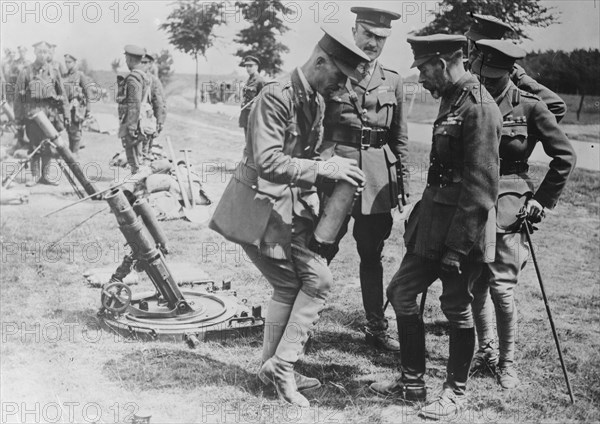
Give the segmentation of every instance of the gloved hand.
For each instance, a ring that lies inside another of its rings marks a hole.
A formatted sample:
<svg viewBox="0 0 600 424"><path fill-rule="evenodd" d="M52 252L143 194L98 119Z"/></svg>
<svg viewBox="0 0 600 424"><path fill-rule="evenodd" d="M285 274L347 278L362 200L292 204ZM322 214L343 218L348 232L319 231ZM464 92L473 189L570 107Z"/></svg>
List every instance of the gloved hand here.
<svg viewBox="0 0 600 424"><path fill-rule="evenodd" d="M444 254L441 261L441 267L442 271L447 273L454 274L462 274L461 267L462 262L464 258L462 254L451 249L448 249Z"/></svg>
<svg viewBox="0 0 600 424"><path fill-rule="evenodd" d="M539 223L545 216L545 209L539 202L534 199L529 199L526 204L526 211L528 219L532 223Z"/></svg>
<svg viewBox="0 0 600 424"><path fill-rule="evenodd" d="M137 129L128 129L129 137L136 139L138 137L138 133Z"/></svg>

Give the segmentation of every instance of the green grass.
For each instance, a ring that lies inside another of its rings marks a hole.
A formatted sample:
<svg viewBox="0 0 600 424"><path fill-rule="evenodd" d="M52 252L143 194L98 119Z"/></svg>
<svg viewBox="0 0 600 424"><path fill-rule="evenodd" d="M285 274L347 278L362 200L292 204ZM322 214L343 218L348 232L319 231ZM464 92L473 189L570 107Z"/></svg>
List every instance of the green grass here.
<svg viewBox="0 0 600 424"><path fill-rule="evenodd" d="M116 267L123 251L123 240L113 215L105 212L71 234L56 248L48 245L105 204L87 203L46 219L39 216L74 199L39 193L32 195L30 206L2 207L0 240L2 248L0 303L3 325L0 358L3 403L28 406L73 402L74 422L85 422L95 410L83 406L96 405L101 412L101 422L126 422L133 412L150 415L155 423L210 422L276 423L285 422L390 423L420 422L413 407L371 395L367 384L397 377L397 357L372 350L364 344L364 324L358 276L358 258L352 238L347 235L332 266L335 283L326 309L317 327L311 349L299 369L321 379L324 388L310 393L312 407L300 414L280 403L272 389L264 388L254 376L260 360L261 338L238 339L220 344L211 341L191 350L182 344L128 342L98 329L99 290L86 285L80 273L89 268L103 266ZM470 381L468 410L459 422L598 422L600 418L600 317L599 256L598 173L576 170L556 210L547 217L533 237L576 398L576 405L569 404L557 355L532 265L526 267L516 292L519 313L517 358L522 387L509 392L500 390L491 376L477 376ZM218 281L231 278L239 297L254 305L266 305L272 290L254 266L233 246L205 227L172 220L162 225L171 242L170 261L198 263ZM182 118L170 117L165 132L172 137L176 148L193 148L196 168L207 162L231 162L240 159L243 142L227 133L192 125L196 122L236 132L236 121L199 112L170 111ZM448 345L446 321L439 307L440 283L433 283L426 308L428 362L427 383L431 394L441 387L444 377ZM108 160L120 146L116 137L85 133L86 148L82 152L82 161L98 161L109 176ZM384 279L388 282L403 258L402 223L397 221L384 250ZM427 145L411 145L411 156L416 163L426 163ZM219 175L208 175L207 185L217 197L226 181ZM410 183L414 201L419 197L425 183L421 175L415 175ZM207 255L205 247L211 244L233 250L223 258L220 253ZM396 328L393 311L387 310L393 334ZM9 421L23 422L21 415L9 415ZM101 248L99 254L93 254L90 243ZM141 290L143 285L133 287L134 292ZM58 191L69 191L64 184Z"/></svg>

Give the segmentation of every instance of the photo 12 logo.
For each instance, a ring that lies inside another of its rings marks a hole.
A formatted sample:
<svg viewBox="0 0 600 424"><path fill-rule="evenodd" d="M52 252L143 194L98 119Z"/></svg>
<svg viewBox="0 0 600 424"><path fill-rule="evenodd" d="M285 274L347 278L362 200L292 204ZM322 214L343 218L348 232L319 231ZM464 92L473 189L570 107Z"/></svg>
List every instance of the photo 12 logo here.
<svg viewBox="0 0 600 424"><path fill-rule="evenodd" d="M23 23L70 23L82 21L88 23L110 22L119 23L139 23L139 4L131 1L64 1L60 2L52 1L1 1L2 24L18 22Z"/></svg>

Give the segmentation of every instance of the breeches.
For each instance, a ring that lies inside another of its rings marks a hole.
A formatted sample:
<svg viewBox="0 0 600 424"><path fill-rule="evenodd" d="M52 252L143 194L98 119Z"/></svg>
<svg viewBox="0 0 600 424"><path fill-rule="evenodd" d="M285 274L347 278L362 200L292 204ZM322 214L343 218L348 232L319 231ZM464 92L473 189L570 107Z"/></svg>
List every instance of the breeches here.
<svg viewBox="0 0 600 424"><path fill-rule="evenodd" d="M274 259L261 253L256 246L248 244L242 245L244 251L267 280L273 287L273 300L287 304L293 304L297 295L300 290L310 297L326 300L332 284L333 277L324 259L307 248L304 237L294 237L290 250L290 259Z"/></svg>
<svg viewBox="0 0 600 424"><path fill-rule="evenodd" d="M394 308L397 316L408 316L418 314L419 310L416 299L418 294L423 293L438 277L442 282L441 308L451 325L457 328L473 328L473 322L470 304L473 299L471 292L474 282L480 275L483 264L470 262L463 264L461 268L462 274L444 272L441 269L439 260L430 260L408 252L404 257L399 269L392 279L387 290L387 296Z"/></svg>

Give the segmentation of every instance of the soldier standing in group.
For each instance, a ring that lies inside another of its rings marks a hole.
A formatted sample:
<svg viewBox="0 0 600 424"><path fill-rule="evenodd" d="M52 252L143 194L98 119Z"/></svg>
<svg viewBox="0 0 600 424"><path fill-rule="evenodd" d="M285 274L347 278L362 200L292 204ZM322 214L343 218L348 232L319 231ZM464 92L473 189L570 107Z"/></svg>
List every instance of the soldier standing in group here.
<svg viewBox="0 0 600 424"><path fill-rule="evenodd" d="M567 109L566 103L555 93L529 76L521 66L515 63L511 72L511 80L518 88L541 98L547 106L550 111L554 114L558 123L566 115ZM469 62L472 63L477 56L476 42L483 39L502 39L507 32L513 31L512 27L494 16L486 15L470 14L474 21L466 35L468 42Z"/></svg>
<svg viewBox="0 0 600 424"><path fill-rule="evenodd" d="M156 65L157 55L155 54L146 54L142 59L142 63L151 81L151 96L150 100L152 107L153 113L156 119L157 127L157 131L155 135L151 135L147 137L147 141L143 144L142 153L145 156L150 155L154 138L161 132L165 121L167 112L163 86L158 76L158 69Z"/></svg>
<svg viewBox="0 0 600 424"><path fill-rule="evenodd" d="M500 157L500 185L497 216L496 261L486 264L481 276L474 285L473 291L474 299L472 305L476 328L492 328L493 314L482 308L490 290L495 308L499 343L498 382L504 389L512 389L520 383L514 365L517 314L514 301L514 292L520 271L525 266L529 253L524 232L521 227L522 219L516 217L524 210L532 222L538 222L544 217L546 209L554 208L574 166L576 159L573 147L544 102L536 96L517 88L510 78L515 60L525 57L525 51L508 41L482 39L476 42L480 54L472 63L472 70L478 74L484 86L496 100L504 119L499 151ZM542 143L544 152L552 158L549 169L536 191L533 185L533 177L529 173L528 159L538 141Z"/></svg>
<svg viewBox="0 0 600 424"><path fill-rule="evenodd" d="M391 31L391 21L401 18L399 14L383 10L364 7L354 7L350 10L357 15L353 32L355 43L371 60L363 71L359 81L348 82L346 87L333 94L327 102L324 124L324 157L328 156L332 149L335 155L356 160L366 176L366 186L338 235L338 241L328 255L328 261L332 260L339 248L339 242L347 232L350 217L354 218L353 234L360 259L360 280L362 296L367 322L365 330L367 343L378 348L390 351L399 351L398 342L388 335L388 323L384 315L384 299L382 253L385 241L390 235L393 223L392 210L400 203L402 209L404 198L404 167L408 157L406 116L403 103L402 79L396 72L384 66L377 60Z"/></svg>
<svg viewBox="0 0 600 424"><path fill-rule="evenodd" d="M248 117L250 113L251 105L254 99L260 92L264 86L265 82L259 72L260 63L259 59L250 55L244 58L240 65L245 68L249 76L249 77L243 89L243 97L241 105L241 110L238 123L240 127L244 128L244 132L247 133Z"/></svg>
<svg viewBox="0 0 600 424"><path fill-rule="evenodd" d="M17 80L15 95L15 117L18 125L24 125L27 136L30 141L29 151L31 152L46 138L43 132L31 118L36 112L43 111L58 132L64 131L65 126L69 127L69 106L61 75L47 62L50 55L50 45L44 41L34 45L36 59L33 63L22 70ZM54 185L58 184L57 180L52 180L49 175L49 167L53 154L51 147L46 144L31 160L31 171L34 179L26 184L31 187L39 182ZM40 168L40 155L41 157L41 171Z"/></svg>
<svg viewBox="0 0 600 424"><path fill-rule="evenodd" d="M262 90L250 113L244 156L228 185L210 223L210 227L228 239L240 244L248 256L273 287L273 295L266 313L262 361L259 376L264 383L273 383L280 397L289 403L299 406L309 406L309 402L298 390L320 387L318 380L300 375L292 369L303 353L309 334L324 307L332 282L332 275L323 258L308 249L308 243L316 225L319 206L315 185L327 178L346 181L357 187L364 182L364 175L353 159L333 157L326 161L319 160L318 151L321 138L324 107L323 97L342 86L347 77L355 77L356 66L369 59L350 42L326 33L318 43L308 61L283 80L267 86Z"/></svg>
<svg viewBox="0 0 600 424"><path fill-rule="evenodd" d="M144 48L134 45L126 45L124 48L125 52L126 64L130 72L125 78L118 76L118 94L117 98L118 106L118 112L120 125L118 135L121 139L132 174L134 174L138 172L141 161L142 146L146 139L146 135L140 130L140 115L142 102L144 101L144 94L150 89L151 81L145 71L142 62L142 58L147 54Z"/></svg>
<svg viewBox="0 0 600 424"><path fill-rule="evenodd" d="M29 66L32 63L26 59L27 48L24 46L18 46L18 58L14 59L10 62L8 62L8 66L9 71L7 75L5 75L8 79L8 84L7 97L9 104L13 104L17 79L22 70ZM16 140L16 144L11 149L13 152L17 150L27 148L27 144L24 139L25 133L25 126L16 126L16 132L15 136Z"/></svg>
<svg viewBox="0 0 600 424"><path fill-rule="evenodd" d="M76 155L79 151L82 134L82 126L83 122L90 114L90 107L89 94L91 79L78 69L77 58L69 54L64 54L66 71L68 72L63 76L63 80L68 97L70 108L70 124L67 129L70 150Z"/></svg>
<svg viewBox="0 0 600 424"><path fill-rule="evenodd" d="M65 74L67 71L61 62L57 60L54 58L57 45L55 44L49 44L50 46L50 54L48 60L48 61L55 70L60 73L61 76Z"/></svg>
<svg viewBox="0 0 600 424"><path fill-rule="evenodd" d="M450 335L447 374L442 393L419 412L423 416L436 419L452 417L464 408L469 368L474 353L475 335L470 305L472 284L481 272L483 263L493 261L496 220L495 205L498 191L499 139L502 127L502 117L498 107L477 78L464 70L462 48L467 39L462 35L437 35L407 38L414 52L415 61L412 66L420 69L419 81L436 99L441 98L440 109L434 124L427 183L422 198L415 206L408 220L404 237L407 250L400 267L387 289L387 295L396 312L400 339L400 377L392 383L373 383L370 388L380 395L401 397L406 400L426 401L425 370L425 327L416 300L438 277L442 282L441 308L450 323Z"/></svg>
<svg viewBox="0 0 600 424"><path fill-rule="evenodd" d="M488 319L480 320L480 325L476 325L478 344L478 349L475 354L471 368L471 372L494 370L498 363L498 352L492 323L493 309L492 300L489 296L479 296L473 303L473 307L479 310L478 315L487 316ZM479 73L479 70L472 68L473 61L479 56L480 52L476 46L476 42L485 39L493 39L498 40L503 38L507 32L513 32L512 27L494 16L486 15L470 14L474 21L472 25L465 35L468 39L469 65L473 72ZM565 116L567 109L565 102L556 94L526 74L522 67L515 63L511 71L511 80L517 88L540 97L554 115L558 123ZM482 288L487 291L487 285Z"/></svg>

